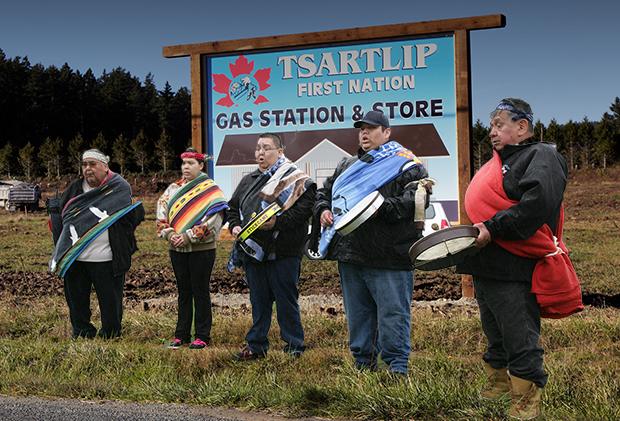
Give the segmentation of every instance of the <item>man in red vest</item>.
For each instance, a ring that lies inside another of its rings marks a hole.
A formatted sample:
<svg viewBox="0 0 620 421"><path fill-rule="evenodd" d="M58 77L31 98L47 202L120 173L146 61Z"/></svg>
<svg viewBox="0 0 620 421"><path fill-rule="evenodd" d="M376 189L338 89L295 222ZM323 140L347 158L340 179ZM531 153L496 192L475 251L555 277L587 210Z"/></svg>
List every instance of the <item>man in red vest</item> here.
<svg viewBox="0 0 620 421"><path fill-rule="evenodd" d="M533 238L543 238L542 242L550 242L552 252L563 253L556 245L561 243L562 205L568 174L566 162L552 144L544 142L523 143L533 135L533 115L529 104L518 98L503 99L491 114L490 135L495 155L474 177L466 195L465 205L468 215L480 233L475 242L481 251L457 267L457 272L473 275L476 296L479 306L483 329L488 341L488 350L483 356L489 385L480 395L484 398L498 398L509 393L512 401L509 417L526 420L536 418L540 413L540 394L548 379L543 367L543 350L539 343L541 324L541 306L532 290L535 268L546 252L540 258L534 257L540 248ZM528 253L516 252L516 248L525 249ZM553 232L560 238L556 242Z"/></svg>

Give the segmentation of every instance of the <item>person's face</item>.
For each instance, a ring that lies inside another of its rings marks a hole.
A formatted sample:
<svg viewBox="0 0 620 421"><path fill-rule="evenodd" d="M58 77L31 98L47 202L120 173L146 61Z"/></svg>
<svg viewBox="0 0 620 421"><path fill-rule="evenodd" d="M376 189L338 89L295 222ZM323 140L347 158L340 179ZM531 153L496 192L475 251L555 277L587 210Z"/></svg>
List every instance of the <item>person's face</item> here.
<svg viewBox="0 0 620 421"><path fill-rule="evenodd" d="M361 148L366 152L367 152L384 144L388 141L391 132L390 128L385 129L385 131L382 130L382 126L373 126L366 123L362 123L359 134L359 143Z"/></svg>
<svg viewBox="0 0 620 421"><path fill-rule="evenodd" d="M490 134L492 145L498 152L503 150L505 145L515 145L517 144L526 137L528 125L527 120L521 119L515 122L510 118L505 110L501 110L491 119L490 126L491 130Z"/></svg>
<svg viewBox="0 0 620 421"><path fill-rule="evenodd" d="M199 162L195 159L191 158L184 158L182 164L181 168L184 178L188 181L194 180L200 173L204 167L204 163Z"/></svg>
<svg viewBox="0 0 620 421"><path fill-rule="evenodd" d="M87 160L83 160L82 165L83 173L86 180L90 187L95 188L99 186L104 180L107 175L108 171L108 165L96 159L90 158L85 159Z"/></svg>
<svg viewBox="0 0 620 421"><path fill-rule="evenodd" d="M265 171L272 167L278 160L283 154L283 150L276 147L273 140L269 138L259 138L256 148L255 156L260 170Z"/></svg>

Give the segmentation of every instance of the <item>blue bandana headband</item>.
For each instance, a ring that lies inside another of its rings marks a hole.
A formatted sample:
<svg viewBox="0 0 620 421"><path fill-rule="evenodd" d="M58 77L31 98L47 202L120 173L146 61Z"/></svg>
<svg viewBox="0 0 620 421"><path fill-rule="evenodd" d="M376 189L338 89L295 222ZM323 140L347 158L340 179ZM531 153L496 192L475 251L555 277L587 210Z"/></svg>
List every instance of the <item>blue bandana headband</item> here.
<svg viewBox="0 0 620 421"><path fill-rule="evenodd" d="M517 110L512 102L506 100L502 100L496 108L496 110L505 110L516 114L516 116L512 117L512 121L517 121L522 118L524 118L533 123L533 113L528 113L521 110Z"/></svg>

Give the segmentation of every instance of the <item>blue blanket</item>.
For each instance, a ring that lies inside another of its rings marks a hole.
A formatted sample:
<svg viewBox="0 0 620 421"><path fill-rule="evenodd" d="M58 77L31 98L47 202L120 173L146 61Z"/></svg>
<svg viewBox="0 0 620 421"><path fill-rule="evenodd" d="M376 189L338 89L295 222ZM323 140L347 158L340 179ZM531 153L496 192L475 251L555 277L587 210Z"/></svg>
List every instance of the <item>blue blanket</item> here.
<svg viewBox="0 0 620 421"><path fill-rule="evenodd" d="M337 223L347 212L368 195L395 178L402 173L415 166L423 164L413 153L394 141L389 141L376 149L373 149L366 153L363 158L358 160L341 174L335 181L332 188L332 203L333 225L323 229L319 245L319 252L322 256L326 255L329 244L336 232L335 227Z"/></svg>

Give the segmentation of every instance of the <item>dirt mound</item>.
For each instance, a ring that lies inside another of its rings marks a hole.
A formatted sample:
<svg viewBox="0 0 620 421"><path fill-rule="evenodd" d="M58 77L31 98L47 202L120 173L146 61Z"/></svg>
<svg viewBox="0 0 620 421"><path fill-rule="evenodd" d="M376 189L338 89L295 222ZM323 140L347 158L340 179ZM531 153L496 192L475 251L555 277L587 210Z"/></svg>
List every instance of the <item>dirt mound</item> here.
<svg viewBox="0 0 620 421"><path fill-rule="evenodd" d="M132 269L127 273L125 285L125 295L127 299L138 300L173 295L177 292L176 283L172 269L168 267L138 267ZM63 280L57 276L47 272L4 271L0 273L0 292L15 295L30 296L63 295ZM416 277L416 283L414 295L415 300L459 299L461 295L460 282L458 276L432 275L419 272ZM341 295L338 273L306 273L302 272L302 277L299 284L300 294L304 296L315 295ZM215 273L211 280L211 292L216 293L230 294L237 293L249 293L249 289L243 278L243 272L224 275Z"/></svg>

